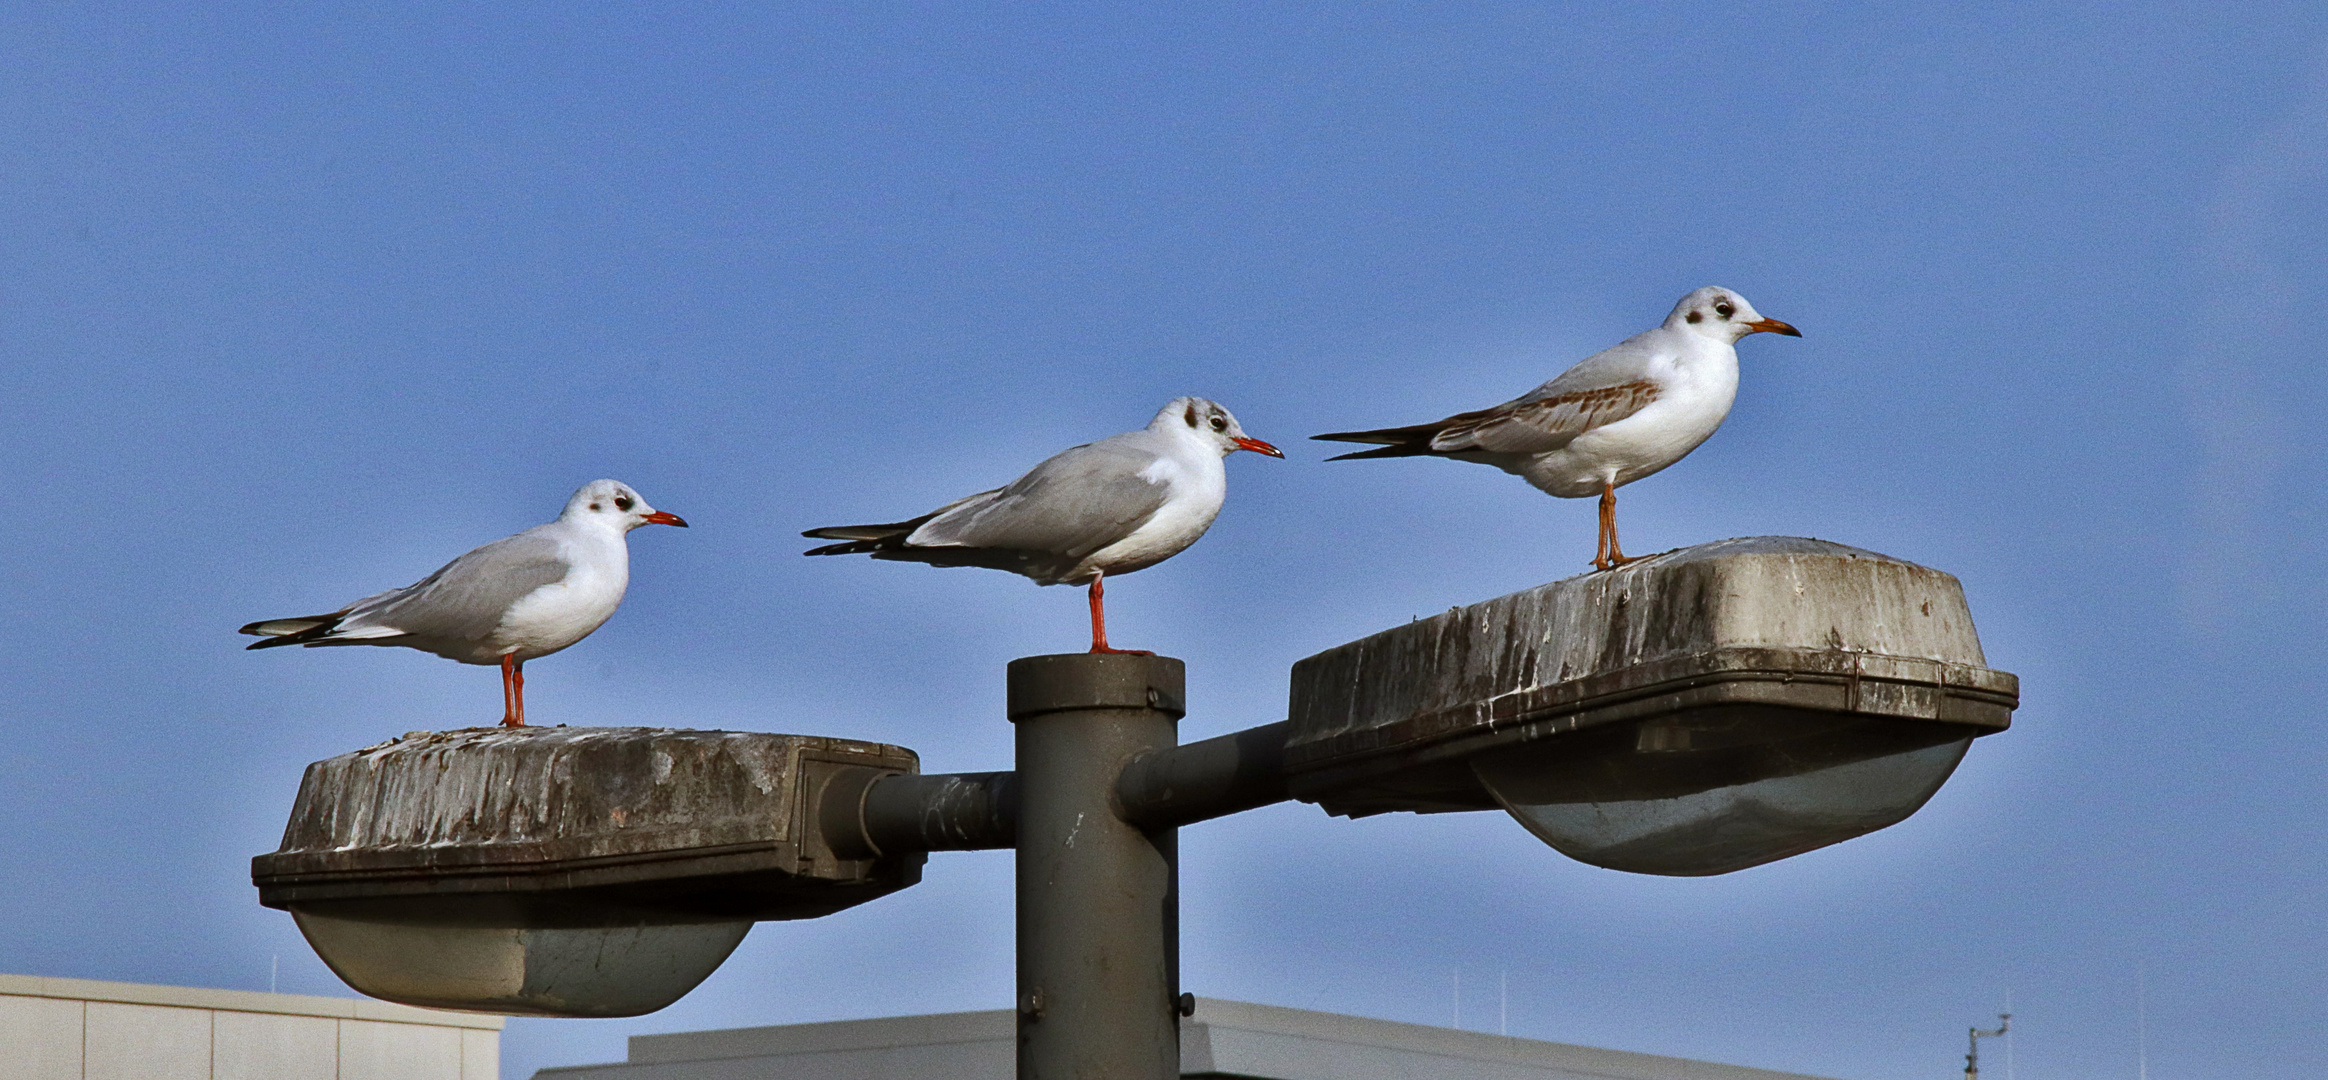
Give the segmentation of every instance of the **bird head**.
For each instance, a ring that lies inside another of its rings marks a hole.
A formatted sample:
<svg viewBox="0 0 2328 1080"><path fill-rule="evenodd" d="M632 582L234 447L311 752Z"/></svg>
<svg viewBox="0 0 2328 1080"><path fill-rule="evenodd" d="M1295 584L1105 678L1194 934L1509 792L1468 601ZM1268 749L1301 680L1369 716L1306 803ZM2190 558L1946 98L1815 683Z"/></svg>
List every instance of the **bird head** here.
<svg viewBox="0 0 2328 1080"><path fill-rule="evenodd" d="M1216 446L1223 457L1238 450L1247 450L1279 458L1285 456L1278 448L1266 442L1246 436L1235 417L1219 404L1203 398L1190 396L1175 399L1160 410L1150 425L1151 429L1176 430Z"/></svg>
<svg viewBox="0 0 2328 1080"><path fill-rule="evenodd" d="M684 527L688 524L676 515L656 510L645 502L630 486L612 479L600 479L585 485L574 494L561 515L561 519L584 520L602 523L626 532L646 524L662 524Z"/></svg>
<svg viewBox="0 0 2328 1080"><path fill-rule="evenodd" d="M1680 300L1664 324L1666 328L1693 333L1732 344L1752 333L1765 332L1800 337L1801 333L1789 324L1760 316L1747 301L1733 290L1709 286L1694 291Z"/></svg>

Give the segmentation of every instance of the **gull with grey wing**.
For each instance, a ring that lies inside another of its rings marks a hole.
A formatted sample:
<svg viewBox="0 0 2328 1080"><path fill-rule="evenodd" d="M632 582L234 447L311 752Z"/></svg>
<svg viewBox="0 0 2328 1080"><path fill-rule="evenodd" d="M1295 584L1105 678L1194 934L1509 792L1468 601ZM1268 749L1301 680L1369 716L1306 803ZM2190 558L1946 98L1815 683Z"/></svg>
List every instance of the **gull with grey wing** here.
<svg viewBox="0 0 2328 1080"><path fill-rule="evenodd" d="M1435 456L1487 464L1522 477L1538 489L1561 498L1601 497L1595 567L1606 570L1635 560L1620 551L1615 520L1615 488L1657 472L1686 456L1718 428L1733 404L1738 380L1735 342L1758 331L1801 337L1791 324L1762 317L1734 290L1707 286L1684 296L1661 325L1587 358L1528 393L1500 405L1414 426L1316 435L1319 440L1384 444L1379 448L1328 459Z"/></svg>
<svg viewBox="0 0 2328 1080"><path fill-rule="evenodd" d="M408 647L472 665L498 665L503 673L506 727L524 726L522 663L562 650L592 633L616 611L628 586L627 533L648 523L686 527L685 520L649 506L629 486L613 480L597 480L576 491L557 520L470 551L412 585L376 594L324 615L266 620L242 626L240 633L266 638L247 647L374 645Z"/></svg>
<svg viewBox="0 0 2328 1080"><path fill-rule="evenodd" d="M1107 645L1103 604L1103 579L1156 565L1192 544L1208 530L1225 499L1225 456L1241 449L1282 458L1276 446L1246 436L1234 417L1222 406L1200 397L1181 397L1163 407L1147 427L1062 451L1006 486L962 498L920 517L894 523L827 527L804 531L806 537L843 541L809 550L808 555L869 554L872 558L1008 570L1043 585L1088 583L1093 652L1132 652Z"/></svg>

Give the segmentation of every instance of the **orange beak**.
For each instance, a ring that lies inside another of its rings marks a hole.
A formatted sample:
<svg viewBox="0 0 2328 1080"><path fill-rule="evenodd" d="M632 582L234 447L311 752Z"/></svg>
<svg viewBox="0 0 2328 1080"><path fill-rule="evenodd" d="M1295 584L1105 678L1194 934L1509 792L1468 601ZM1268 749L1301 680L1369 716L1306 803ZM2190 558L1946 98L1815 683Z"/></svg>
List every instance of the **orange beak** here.
<svg viewBox="0 0 2328 1080"><path fill-rule="evenodd" d="M670 525L684 528L688 526L686 521L676 515L667 512L657 511L647 515L643 519L646 523Z"/></svg>
<svg viewBox="0 0 2328 1080"><path fill-rule="evenodd" d="M1284 455L1278 448L1271 444L1261 440L1243 437L1236 437L1232 440L1239 449L1255 452L1282 459Z"/></svg>
<svg viewBox="0 0 2328 1080"><path fill-rule="evenodd" d="M1801 333L1793 326L1782 321L1766 318L1744 324L1753 332L1767 332L1796 337L1802 337Z"/></svg>

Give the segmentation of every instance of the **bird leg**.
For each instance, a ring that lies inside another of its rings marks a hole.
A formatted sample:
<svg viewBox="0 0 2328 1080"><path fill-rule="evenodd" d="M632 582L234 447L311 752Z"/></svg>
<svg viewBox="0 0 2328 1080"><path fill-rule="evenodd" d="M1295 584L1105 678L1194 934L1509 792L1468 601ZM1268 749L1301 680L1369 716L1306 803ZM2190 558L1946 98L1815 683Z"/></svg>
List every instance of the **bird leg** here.
<svg viewBox="0 0 2328 1080"><path fill-rule="evenodd" d="M522 661L515 659L514 654L504 654L500 664L503 676L505 699L505 715L501 722L501 727L525 727L524 719Z"/></svg>
<svg viewBox="0 0 2328 1080"><path fill-rule="evenodd" d="M1088 589L1088 598L1092 629L1091 653L1101 653L1139 655L1154 655L1151 651L1142 650L1127 650L1112 648L1107 644L1103 603L1103 574L1095 571L1093 579Z"/></svg>
<svg viewBox="0 0 2328 1080"><path fill-rule="evenodd" d="M1595 570L1606 570L1610 568L1607 558L1609 527L1613 517L1613 493L1605 487L1600 501L1596 527L1596 553L1592 561Z"/></svg>
<svg viewBox="0 0 2328 1080"><path fill-rule="evenodd" d="M1615 515L1615 498L1613 481L1605 480L1599 506L1599 533L1594 562L1596 569L1606 570L1638 560L1642 557L1629 557L1624 555L1619 544Z"/></svg>

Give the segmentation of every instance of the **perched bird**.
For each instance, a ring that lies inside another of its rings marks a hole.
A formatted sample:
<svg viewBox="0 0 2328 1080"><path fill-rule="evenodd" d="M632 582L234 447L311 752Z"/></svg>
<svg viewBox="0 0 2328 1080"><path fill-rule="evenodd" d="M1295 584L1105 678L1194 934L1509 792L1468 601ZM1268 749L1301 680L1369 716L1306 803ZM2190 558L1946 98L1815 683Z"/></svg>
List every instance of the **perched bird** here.
<svg viewBox="0 0 2328 1080"><path fill-rule="evenodd" d="M1415 426L1316 435L1319 440L1385 444L1383 448L1341 455L1328 460L1429 455L1488 464L1521 477L1540 490L1562 498L1600 497L1596 568L1604 570L1633 561L1619 547L1615 517L1615 489L1678 462L1713 433L1732 407L1738 380L1735 342L1758 331L1801 337L1793 325L1762 317L1733 290L1706 286L1683 297L1662 324L1581 361L1552 380L1504 404Z"/></svg>
<svg viewBox="0 0 2328 1080"><path fill-rule="evenodd" d="M628 572L627 532L648 523L687 527L679 516L653 509L624 483L602 478L576 491L557 520L472 550L414 584L366 597L330 614L260 621L241 627L240 633L266 638L247 647L372 645L409 647L468 664L501 666L505 699L504 727L524 727L522 663L563 650L588 636L614 613L626 592Z"/></svg>
<svg viewBox="0 0 2328 1080"><path fill-rule="evenodd" d="M817 528L804 532L805 537L844 541L806 551L808 555L870 554L872 558L1009 570L1043 585L1087 583L1093 653L1125 653L1106 643L1102 579L1155 565L1190 546L1205 533L1221 508L1225 494L1224 456L1241 449L1283 458L1276 446L1246 436L1229 411L1208 399L1181 396L1162 408L1146 428L1068 449L1046 460L1008 486L964 497L919 517L896 523Z"/></svg>

